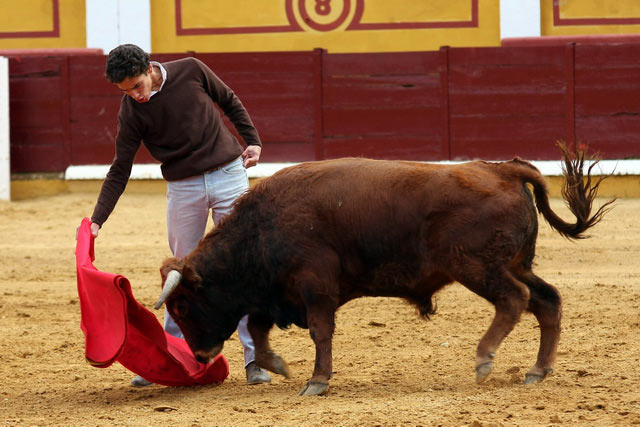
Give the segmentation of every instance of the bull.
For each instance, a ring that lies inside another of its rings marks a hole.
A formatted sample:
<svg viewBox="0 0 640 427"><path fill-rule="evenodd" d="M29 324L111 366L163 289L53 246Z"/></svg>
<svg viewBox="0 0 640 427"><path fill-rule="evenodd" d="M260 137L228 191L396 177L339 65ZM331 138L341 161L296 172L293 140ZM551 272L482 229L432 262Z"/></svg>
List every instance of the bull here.
<svg viewBox="0 0 640 427"><path fill-rule="evenodd" d="M591 168L585 166L585 152L560 144L565 181L562 194L576 222L565 222L550 208L547 187L542 174L531 164L518 158L504 162L477 161L448 165L352 158L304 163L284 169L257 184L237 201L233 212L201 240L197 248L183 259L168 258L160 268L164 287L155 308L165 303L198 361L205 363L221 352L243 315L249 314L248 327L256 347L256 364L275 373L289 377L287 363L270 348L269 333L274 324L284 329L292 324L309 329L316 350L313 375L300 392L301 396L326 394L332 371L332 343L336 310L350 300L365 296L401 297L416 307L421 316L428 317L435 313L432 296L446 285L456 281L494 305L495 317L477 347L475 362L476 380L480 384L490 375L497 348L518 322L523 311L534 314L540 327L539 350L535 364L525 375L524 383L539 382L552 372L561 330L562 302L558 290L532 272L538 228L537 211L565 238L580 239L610 210L611 199L594 212L592 205L602 178L591 180Z"/></svg>

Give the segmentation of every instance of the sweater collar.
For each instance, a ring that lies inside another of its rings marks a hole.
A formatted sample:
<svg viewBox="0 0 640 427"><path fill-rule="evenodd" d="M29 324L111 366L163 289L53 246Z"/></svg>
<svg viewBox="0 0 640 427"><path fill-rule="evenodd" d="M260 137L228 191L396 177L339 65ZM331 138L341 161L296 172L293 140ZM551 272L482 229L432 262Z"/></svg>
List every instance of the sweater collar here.
<svg viewBox="0 0 640 427"><path fill-rule="evenodd" d="M161 84L159 89L156 91L151 91L150 96L151 97L160 91L161 91L166 82L167 78L167 72L165 68L163 67L161 63L154 61L150 61L151 66L157 66L160 70L162 77L163 80Z"/></svg>

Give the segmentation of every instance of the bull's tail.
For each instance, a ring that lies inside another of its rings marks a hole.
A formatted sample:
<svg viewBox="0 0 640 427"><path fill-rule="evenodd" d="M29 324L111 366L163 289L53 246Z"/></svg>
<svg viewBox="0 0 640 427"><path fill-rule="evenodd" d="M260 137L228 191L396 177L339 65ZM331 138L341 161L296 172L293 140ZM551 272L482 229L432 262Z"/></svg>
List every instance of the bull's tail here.
<svg viewBox="0 0 640 427"><path fill-rule="evenodd" d="M564 142L558 142L558 146L562 152L563 172L565 180L561 193L568 207L576 219L575 223L567 223L550 208L546 186L537 180L525 180L533 185L537 208L551 226L565 237L573 239L580 239L588 237L583 233L598 223L611 208L615 198L609 200L602 205L592 215L592 205L601 182L609 176L602 176L592 182L591 172L600 159L593 157L587 157L587 160L594 160L587 169L585 178L584 174L586 151L577 148L570 150Z"/></svg>

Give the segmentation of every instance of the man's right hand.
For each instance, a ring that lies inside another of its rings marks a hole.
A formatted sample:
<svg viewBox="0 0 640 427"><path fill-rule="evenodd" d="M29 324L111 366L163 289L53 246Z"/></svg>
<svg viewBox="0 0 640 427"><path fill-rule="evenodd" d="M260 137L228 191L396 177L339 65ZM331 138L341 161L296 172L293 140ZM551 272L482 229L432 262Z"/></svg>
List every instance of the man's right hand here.
<svg viewBox="0 0 640 427"><path fill-rule="evenodd" d="M97 238L99 233L100 226L97 224L92 222L90 228L92 234L94 238ZM79 229L81 227L77 227L75 236L76 240L77 240Z"/></svg>
<svg viewBox="0 0 640 427"><path fill-rule="evenodd" d="M99 233L100 226L97 224L92 222L90 227L91 231L92 234L94 238L97 238Z"/></svg>

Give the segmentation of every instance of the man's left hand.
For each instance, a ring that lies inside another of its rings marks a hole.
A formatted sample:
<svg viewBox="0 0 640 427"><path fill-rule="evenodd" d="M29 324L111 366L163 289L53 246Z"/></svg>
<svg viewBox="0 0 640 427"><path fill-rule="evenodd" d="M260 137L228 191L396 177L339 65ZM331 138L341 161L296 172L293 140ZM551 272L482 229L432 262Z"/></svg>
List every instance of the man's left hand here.
<svg viewBox="0 0 640 427"><path fill-rule="evenodd" d="M261 151L261 147L257 145L249 145L242 154L242 156L245 168L248 168L256 165L259 159Z"/></svg>

